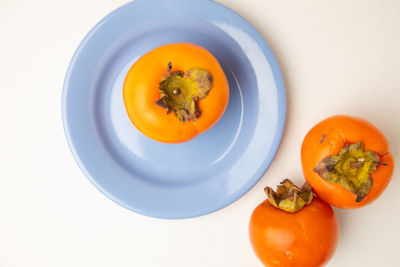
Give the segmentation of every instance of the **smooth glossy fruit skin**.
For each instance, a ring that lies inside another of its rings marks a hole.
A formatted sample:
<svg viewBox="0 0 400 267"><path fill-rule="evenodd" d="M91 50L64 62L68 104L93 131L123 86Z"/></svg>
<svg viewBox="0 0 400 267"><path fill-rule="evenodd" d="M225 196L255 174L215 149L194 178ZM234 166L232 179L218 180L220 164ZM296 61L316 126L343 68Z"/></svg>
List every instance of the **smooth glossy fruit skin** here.
<svg viewBox="0 0 400 267"><path fill-rule="evenodd" d="M309 131L303 141L301 149L301 159L304 176L306 180L310 183L314 191L319 197L330 205L345 209L358 208L370 203L380 196L390 182L394 168L394 160L392 155L389 151L389 145L387 140L383 134L373 125L367 121L361 118L344 115L337 115L326 119L320 122ZM355 143L360 141L363 143L365 150L370 150L378 154L381 158L381 162L388 166L379 165L376 171L371 174L373 180L373 184L369 192L361 202L356 202L356 195L345 189L340 184L333 184L325 181L313 170L320 161L329 156L339 153L340 149L347 143Z"/></svg>
<svg viewBox="0 0 400 267"><path fill-rule="evenodd" d="M338 226L338 222L334 212L330 206L318 198L314 198L311 203L307 205L301 210L295 213L289 213L274 207L266 200L262 203L254 210L250 220L249 229L250 241L257 256L264 265L270 267L310 267L323 266L332 256L336 248L339 233Z"/></svg>
<svg viewBox="0 0 400 267"><path fill-rule="evenodd" d="M168 143L179 143L187 141L208 130L221 118L227 106L229 98L229 87L225 74L217 60L210 52L200 46L188 43L174 43L158 47L143 56L136 62L133 65L126 76L123 89L123 97L126 109L130 119L137 129L147 136L158 141ZM201 113L200 118L195 121L183 122L178 120L173 113L167 115L165 109L154 103L161 98L158 89L160 80L165 74L169 62L172 62L172 72L180 70L184 72L192 68L201 68L209 71L213 78L213 85L207 97L197 102Z"/></svg>

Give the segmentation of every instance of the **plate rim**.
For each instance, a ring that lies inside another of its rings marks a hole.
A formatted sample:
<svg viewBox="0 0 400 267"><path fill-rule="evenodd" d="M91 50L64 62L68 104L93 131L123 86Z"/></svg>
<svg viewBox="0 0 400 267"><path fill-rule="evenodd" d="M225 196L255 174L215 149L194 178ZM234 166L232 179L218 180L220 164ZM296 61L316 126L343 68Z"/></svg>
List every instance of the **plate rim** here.
<svg viewBox="0 0 400 267"><path fill-rule="evenodd" d="M119 200L108 192L103 187L96 183L96 179L89 173L74 146L69 130L69 126L67 120L67 111L66 98L69 81L75 63L86 43L95 32L109 19L127 6L136 2L143 2L147 0L134 0L115 9L109 13L93 26L81 41L75 50L68 66L63 83L61 105L61 111L64 134L69 148L75 161L82 172L91 183L103 194L108 198L127 209L146 216L165 219L183 219L201 216L209 214L224 208L238 200L259 182L269 168L277 154L283 135L286 123L287 107L287 96L283 77L278 63L271 49L266 41L253 25L252 25L244 18L239 14L226 6L211 0L190 0L185 2L190 1L196 3L202 2L202 4L213 5L223 8L227 12L233 15L253 31L250 35L253 39L256 37L262 39L262 45L261 50L266 57L270 66L274 81L276 85L278 104L278 116L275 134L268 152L273 156L270 160L266 157L253 177L253 179L249 181L248 186L235 196L227 200L221 205L214 206L204 211L197 212L195 211L185 216L168 216L155 214L151 212L140 210L126 204ZM168 2L177 2L186 0L165 0Z"/></svg>

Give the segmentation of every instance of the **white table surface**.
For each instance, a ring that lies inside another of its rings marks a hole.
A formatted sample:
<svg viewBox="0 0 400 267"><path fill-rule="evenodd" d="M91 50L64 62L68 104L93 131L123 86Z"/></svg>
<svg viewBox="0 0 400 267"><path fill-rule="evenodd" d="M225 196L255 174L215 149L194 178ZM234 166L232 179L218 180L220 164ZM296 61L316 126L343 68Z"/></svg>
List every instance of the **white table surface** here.
<svg viewBox="0 0 400 267"><path fill-rule="evenodd" d="M218 1L236 11L256 27L271 46L280 64L286 84L288 103L287 124L281 145L274 161L259 183L240 199L222 210L205 216L184 220L162 220L136 214L119 206L102 195L84 176L75 163L65 141L61 119L61 93L64 76L71 56L86 33L104 16L128 1L114 0L79 0L61 1L39 0L1 0L0 8L0 266L67 266L220 267L261 267L248 242L248 223L251 212L265 197L263 191L264 186L277 184L282 178L289 177L298 182L303 181L300 162L300 145L305 134L315 123L328 116L341 113L364 117L381 129L388 138L394 158L400 160L399 139L400 129L400 1L396 0L332 0L322 1L222 0ZM399 168L396 167L393 179L385 193L372 205L358 210L335 210L340 223L340 238L337 250L328 266L352 267L357 266L400 266L400 189Z"/></svg>

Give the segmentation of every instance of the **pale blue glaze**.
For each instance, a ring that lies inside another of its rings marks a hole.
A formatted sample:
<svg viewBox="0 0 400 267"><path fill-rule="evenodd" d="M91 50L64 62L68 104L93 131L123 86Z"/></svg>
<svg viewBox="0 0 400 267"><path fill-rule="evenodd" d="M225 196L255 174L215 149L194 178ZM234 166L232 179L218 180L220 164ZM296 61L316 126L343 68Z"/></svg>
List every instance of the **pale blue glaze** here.
<svg viewBox="0 0 400 267"><path fill-rule="evenodd" d="M79 166L91 182L104 194L122 206L145 215L164 218L184 218L202 215L220 209L237 199L250 189L263 175L277 151L284 128L286 105L284 86L278 65L269 47L257 31L240 16L222 5L206 0L136 0L112 12L94 27L84 39L73 56L64 83L62 102L63 119L66 137L71 150ZM122 83L129 68L141 55L161 45L174 42L189 42L205 47L218 59L226 74L230 85L230 98L228 108L219 122L210 130L191 141L181 144L165 144L154 141L141 134L130 122L123 105L122 92Z"/></svg>

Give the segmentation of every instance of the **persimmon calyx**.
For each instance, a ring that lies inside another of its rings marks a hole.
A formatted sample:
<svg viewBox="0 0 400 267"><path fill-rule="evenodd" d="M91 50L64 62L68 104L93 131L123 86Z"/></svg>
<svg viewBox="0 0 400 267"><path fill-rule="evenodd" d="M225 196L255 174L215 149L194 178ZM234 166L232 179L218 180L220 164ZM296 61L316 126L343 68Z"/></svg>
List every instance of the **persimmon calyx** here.
<svg viewBox="0 0 400 267"><path fill-rule="evenodd" d="M201 112L198 108L197 101L206 98L212 87L213 76L206 70L198 68L191 68L184 73L183 71L177 71L171 72L173 63L169 62L167 68L165 77L163 76L159 84L160 99L155 104L167 109L167 114L173 111L175 115L179 120L184 122L197 119L201 116Z"/></svg>
<svg viewBox="0 0 400 267"><path fill-rule="evenodd" d="M381 164L379 155L371 151L364 151L364 146L362 142L357 142L359 143L347 144L340 150L339 154L330 156L324 159L314 168L314 172L318 173L325 181L336 184L340 184L344 188L358 196L355 201L359 202L363 200L370 190L373 184L373 180L371 174L376 171L378 164Z"/></svg>
<svg viewBox="0 0 400 267"><path fill-rule="evenodd" d="M277 191L275 192L272 188L267 186L264 190L268 197L269 202L274 206L282 210L293 213L298 211L302 209L307 204L311 203L313 197L312 186L306 181L301 188L297 187L290 179L286 179L280 183L282 184L277 186Z"/></svg>

